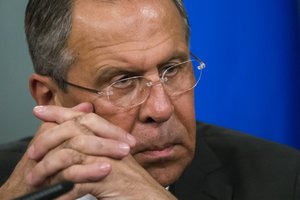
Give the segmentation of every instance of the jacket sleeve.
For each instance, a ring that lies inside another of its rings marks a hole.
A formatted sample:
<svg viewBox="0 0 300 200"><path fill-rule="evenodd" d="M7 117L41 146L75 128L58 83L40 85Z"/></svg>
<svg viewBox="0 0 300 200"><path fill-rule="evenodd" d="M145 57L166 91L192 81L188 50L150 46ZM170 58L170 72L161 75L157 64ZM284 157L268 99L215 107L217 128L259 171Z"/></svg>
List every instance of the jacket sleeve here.
<svg viewBox="0 0 300 200"><path fill-rule="evenodd" d="M3 185L13 171L15 167L22 157L26 150L31 138L26 138L24 139L9 143L0 145L0 186Z"/></svg>

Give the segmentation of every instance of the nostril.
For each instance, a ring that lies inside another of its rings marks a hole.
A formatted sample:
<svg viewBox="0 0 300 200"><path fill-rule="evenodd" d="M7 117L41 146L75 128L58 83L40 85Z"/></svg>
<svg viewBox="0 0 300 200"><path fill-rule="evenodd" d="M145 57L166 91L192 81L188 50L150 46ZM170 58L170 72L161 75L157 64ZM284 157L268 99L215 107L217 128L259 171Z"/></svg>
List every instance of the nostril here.
<svg viewBox="0 0 300 200"><path fill-rule="evenodd" d="M145 123L156 123L156 122L153 118L149 117L145 120Z"/></svg>

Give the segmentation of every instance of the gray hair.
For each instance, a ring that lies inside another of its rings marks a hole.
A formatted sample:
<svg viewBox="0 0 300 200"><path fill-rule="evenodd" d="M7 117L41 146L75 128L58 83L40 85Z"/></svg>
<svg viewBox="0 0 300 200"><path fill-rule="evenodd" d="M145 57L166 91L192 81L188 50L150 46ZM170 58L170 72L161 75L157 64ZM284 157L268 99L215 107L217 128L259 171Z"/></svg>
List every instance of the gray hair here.
<svg viewBox="0 0 300 200"><path fill-rule="evenodd" d="M25 19L25 31L28 45L35 72L41 75L48 76L55 80L59 87L63 89L65 88L64 80L65 80L69 68L75 60L75 57L72 53L71 49L68 49L67 42L71 31L72 23L72 11L74 0L29 0L26 10ZM186 38L187 43L189 43L190 33L188 18L186 11L183 4L183 0L172 0L176 6L182 17L185 26Z"/></svg>

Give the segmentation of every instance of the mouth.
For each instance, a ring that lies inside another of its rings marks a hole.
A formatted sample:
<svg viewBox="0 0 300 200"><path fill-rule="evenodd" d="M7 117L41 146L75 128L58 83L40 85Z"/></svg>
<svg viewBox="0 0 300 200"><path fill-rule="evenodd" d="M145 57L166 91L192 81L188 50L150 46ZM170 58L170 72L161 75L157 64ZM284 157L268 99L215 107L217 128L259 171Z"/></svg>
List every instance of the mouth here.
<svg viewBox="0 0 300 200"><path fill-rule="evenodd" d="M175 146L174 144L165 144L167 145L159 146L154 146L143 150L137 153L138 154L141 156L148 158L155 159L165 159L172 156L174 154L174 150Z"/></svg>

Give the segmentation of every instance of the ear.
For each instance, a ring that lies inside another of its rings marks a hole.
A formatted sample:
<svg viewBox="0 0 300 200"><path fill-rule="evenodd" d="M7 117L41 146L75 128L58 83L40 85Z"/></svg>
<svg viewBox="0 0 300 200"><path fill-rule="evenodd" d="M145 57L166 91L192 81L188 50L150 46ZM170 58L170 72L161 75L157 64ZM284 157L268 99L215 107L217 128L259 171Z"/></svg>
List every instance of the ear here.
<svg viewBox="0 0 300 200"><path fill-rule="evenodd" d="M29 82L30 91L33 98L34 98L38 105L56 105L58 104L57 99L57 97L59 89L56 83L50 78L49 77L36 74L32 74L34 75L31 75Z"/></svg>

